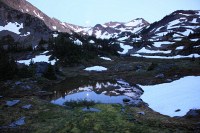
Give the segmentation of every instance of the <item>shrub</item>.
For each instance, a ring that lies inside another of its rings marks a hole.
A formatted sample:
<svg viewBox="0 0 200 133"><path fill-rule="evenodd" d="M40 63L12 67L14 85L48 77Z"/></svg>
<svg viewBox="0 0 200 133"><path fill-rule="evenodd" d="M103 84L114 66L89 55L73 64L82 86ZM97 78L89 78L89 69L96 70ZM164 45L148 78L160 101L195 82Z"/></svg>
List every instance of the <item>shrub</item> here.
<svg viewBox="0 0 200 133"><path fill-rule="evenodd" d="M87 106L85 107L89 108L89 106L94 106L96 104L95 101L91 100L89 101L85 99L83 100L76 100L78 101L73 100L67 101L63 104L65 105L72 108L78 107L82 107Z"/></svg>
<svg viewBox="0 0 200 133"><path fill-rule="evenodd" d="M46 71L43 75L44 77L50 80L56 80L57 78L55 73L55 69L54 69L53 65L49 64L49 65Z"/></svg>
<svg viewBox="0 0 200 133"><path fill-rule="evenodd" d="M157 66L157 64L155 63L150 63L152 64L148 67L147 71L151 71L154 70Z"/></svg>

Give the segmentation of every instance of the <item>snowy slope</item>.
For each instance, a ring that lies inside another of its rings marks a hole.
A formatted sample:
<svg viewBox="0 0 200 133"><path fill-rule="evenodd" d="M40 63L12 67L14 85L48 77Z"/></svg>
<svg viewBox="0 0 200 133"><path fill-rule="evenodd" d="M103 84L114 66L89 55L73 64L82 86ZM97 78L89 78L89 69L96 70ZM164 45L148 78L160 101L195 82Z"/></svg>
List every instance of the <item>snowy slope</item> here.
<svg viewBox="0 0 200 133"><path fill-rule="evenodd" d="M200 28L200 11L196 10L178 10L163 18L163 19L152 24L147 28L142 31L142 34L144 34L155 40L159 39L163 39L163 36L168 35L166 34L170 33L172 34L172 38L181 38L187 36L191 33L194 33L196 29Z"/></svg>

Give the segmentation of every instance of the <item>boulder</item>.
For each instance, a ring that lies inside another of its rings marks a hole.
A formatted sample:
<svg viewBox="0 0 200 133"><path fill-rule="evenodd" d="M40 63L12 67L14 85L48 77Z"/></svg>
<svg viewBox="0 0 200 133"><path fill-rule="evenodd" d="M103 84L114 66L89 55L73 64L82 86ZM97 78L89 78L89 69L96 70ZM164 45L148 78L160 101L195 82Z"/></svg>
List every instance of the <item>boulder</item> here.
<svg viewBox="0 0 200 133"><path fill-rule="evenodd" d="M188 117L195 117L200 116L200 110L194 109L190 109L185 116Z"/></svg>
<svg viewBox="0 0 200 133"><path fill-rule="evenodd" d="M101 110L94 108L83 108L82 111L87 112L100 112Z"/></svg>
<svg viewBox="0 0 200 133"><path fill-rule="evenodd" d="M19 81L17 81L16 80L15 85L19 85L23 83Z"/></svg>
<svg viewBox="0 0 200 133"><path fill-rule="evenodd" d="M13 128L18 127L16 126L21 126L25 124L25 117L22 117L20 118L16 121L10 124L9 126Z"/></svg>
<svg viewBox="0 0 200 133"><path fill-rule="evenodd" d="M10 101L6 101L6 105L10 107L11 107L19 103L21 101L19 100L14 100Z"/></svg>
<svg viewBox="0 0 200 133"><path fill-rule="evenodd" d="M142 112L137 112L137 114L144 115L145 115L145 112L141 111Z"/></svg>
<svg viewBox="0 0 200 133"><path fill-rule="evenodd" d="M124 97L123 102L126 102L124 103L130 102L130 99L126 98L125 99Z"/></svg>
<svg viewBox="0 0 200 133"><path fill-rule="evenodd" d="M30 104L22 106L23 109L29 109L33 106Z"/></svg>
<svg viewBox="0 0 200 133"><path fill-rule="evenodd" d="M155 78L164 78L165 77L164 74L161 73L161 74L156 75Z"/></svg>

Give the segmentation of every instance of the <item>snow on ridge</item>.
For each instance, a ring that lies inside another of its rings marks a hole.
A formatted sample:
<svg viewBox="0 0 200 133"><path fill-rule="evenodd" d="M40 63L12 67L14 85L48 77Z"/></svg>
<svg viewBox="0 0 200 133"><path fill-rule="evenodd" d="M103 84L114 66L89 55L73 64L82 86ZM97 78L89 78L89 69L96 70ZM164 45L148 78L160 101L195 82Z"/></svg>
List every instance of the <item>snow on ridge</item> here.
<svg viewBox="0 0 200 133"><path fill-rule="evenodd" d="M107 71L107 68L106 68L102 66L91 66L93 67L88 67L83 70L88 71L96 71L100 72L103 71Z"/></svg>
<svg viewBox="0 0 200 133"><path fill-rule="evenodd" d="M153 50L149 50L144 48L146 47L144 47L138 51L136 52L139 53L154 53L152 54L159 53L163 53L167 54L171 53L171 49L170 51L168 50L169 51L165 51Z"/></svg>
<svg viewBox="0 0 200 133"><path fill-rule="evenodd" d="M100 38L101 36L101 30L97 30L99 31L96 31L95 36L96 34L96 38Z"/></svg>
<svg viewBox="0 0 200 133"><path fill-rule="evenodd" d="M163 41L161 42L154 42L153 46L154 45L156 47L161 47L161 45L170 44L172 43L168 41Z"/></svg>
<svg viewBox="0 0 200 133"><path fill-rule="evenodd" d="M174 26L175 25L181 23L180 20L174 20L170 22L167 28L168 30Z"/></svg>
<svg viewBox="0 0 200 133"><path fill-rule="evenodd" d="M187 30L181 33L185 36L187 36L191 33L193 33L193 30L189 29L185 29Z"/></svg>
<svg viewBox="0 0 200 133"><path fill-rule="evenodd" d="M158 58L163 59L174 59L187 58L192 58L194 56L196 58L200 58L200 55L198 54L192 54L185 56L181 55L171 56L166 57L168 56L151 56L136 54L131 54L132 57L138 57L151 58L160 59Z"/></svg>
<svg viewBox="0 0 200 133"><path fill-rule="evenodd" d="M195 42L200 39L190 39L191 41L195 41Z"/></svg>
<svg viewBox="0 0 200 133"><path fill-rule="evenodd" d="M105 32L98 38L104 39L108 39L112 37L112 35L107 32Z"/></svg>
<svg viewBox="0 0 200 133"><path fill-rule="evenodd" d="M183 50L184 48L184 46L180 46L176 47L176 50Z"/></svg>
<svg viewBox="0 0 200 133"><path fill-rule="evenodd" d="M200 76L187 76L175 81L174 81L170 83L165 83L156 85L146 86L140 86L144 91L143 96L142 94L141 99L145 102L149 104L149 107L158 112L162 114L167 115L172 117L177 116L183 116L191 109L200 109L200 105L199 103L200 99L199 94L200 96L200 84L199 79L200 81ZM178 109L181 111L177 112L174 111Z"/></svg>
<svg viewBox="0 0 200 133"><path fill-rule="evenodd" d="M57 28L56 26L52 26L52 27L55 31Z"/></svg>
<svg viewBox="0 0 200 133"><path fill-rule="evenodd" d="M23 35L19 35L22 36L26 36L30 35L30 32L28 32Z"/></svg>
<svg viewBox="0 0 200 133"><path fill-rule="evenodd" d="M35 10L33 11L36 16L41 19L43 20L45 19L41 16L40 16L39 12L38 14Z"/></svg>
<svg viewBox="0 0 200 133"><path fill-rule="evenodd" d="M129 38L128 36L124 36L126 37L122 37L116 40L123 41Z"/></svg>
<svg viewBox="0 0 200 133"><path fill-rule="evenodd" d="M129 26L134 27L142 23L142 20L135 20L131 21L125 24L125 26Z"/></svg>
<svg viewBox="0 0 200 133"><path fill-rule="evenodd" d="M197 20L197 18L194 18L192 21L192 23L198 23Z"/></svg>
<svg viewBox="0 0 200 133"><path fill-rule="evenodd" d="M23 28L23 23L20 24L16 22L15 23L9 22L8 24L4 26L0 26L0 31L6 30L10 31L19 35L20 34L22 34L18 31L22 28Z"/></svg>

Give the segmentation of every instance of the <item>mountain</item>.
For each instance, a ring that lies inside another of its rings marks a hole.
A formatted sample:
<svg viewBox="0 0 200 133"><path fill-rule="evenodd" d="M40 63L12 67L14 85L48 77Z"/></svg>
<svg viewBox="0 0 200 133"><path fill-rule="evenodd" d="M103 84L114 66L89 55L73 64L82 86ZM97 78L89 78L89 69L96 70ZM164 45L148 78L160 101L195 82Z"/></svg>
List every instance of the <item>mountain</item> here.
<svg viewBox="0 0 200 133"><path fill-rule="evenodd" d="M64 23L55 18L51 18L45 14L37 8L27 1L25 0L0 0L4 3L14 9L19 11L23 13L29 14L38 18L44 21L44 22L47 26L47 27L53 31L64 32L71 33L80 26L72 25L74 24ZM80 28L82 28L81 25Z"/></svg>
<svg viewBox="0 0 200 133"><path fill-rule="evenodd" d="M149 24L145 19L141 18L134 19L128 22L109 22L102 24L97 24L93 27L84 27L62 22L55 18L51 18L25 0L0 0L0 37L8 40L12 38L16 41L21 43L23 46L37 46L41 40L48 40L53 37L57 37L58 34L62 33L66 33L67 37L76 44L81 45L85 45L89 44L97 47L102 47L102 42L100 41L107 38L106 44L112 45L116 45L115 48L119 48L118 51L119 54L124 54L128 55L133 54L141 56L147 55L150 56L158 55L171 56L180 55L199 54L200 22L200 11L188 10L179 10L172 13L166 16L159 21ZM7 47L6 42L2 46Z"/></svg>
<svg viewBox="0 0 200 133"><path fill-rule="evenodd" d="M104 24L98 24L93 27L89 28L83 28L76 31L76 32L81 33L85 35L94 36L94 37L104 39L117 38L121 36L120 34L124 33L125 32L136 33L143 28L149 25L149 23L145 20L142 18L138 18L129 22L123 23L125 22L108 22Z"/></svg>
<svg viewBox="0 0 200 133"><path fill-rule="evenodd" d="M134 43L133 45L136 44L140 43L140 47L137 51L137 56L142 56L147 55L152 57L156 55L160 55L159 56L163 55L169 57L180 55L184 56L188 55L192 56L191 54L198 56L200 55L200 11L198 10L178 10L166 16L162 19L159 21L155 22L150 25L146 27L140 32L140 36L141 36L140 40Z"/></svg>
<svg viewBox="0 0 200 133"><path fill-rule="evenodd" d="M155 22L148 27L144 30L142 32L144 38L146 37L151 38L154 40L158 39L163 36L169 33L173 34L172 36L175 38L182 38L189 35L190 33L194 33L196 31L200 28L200 11L186 10L178 10L163 18L162 20Z"/></svg>
<svg viewBox="0 0 200 133"><path fill-rule="evenodd" d="M7 5L8 2L12 2L8 0L5 1L3 0L1 1L0 2L0 38L5 37L9 35L10 36L16 41L23 43L24 46L28 46L32 45L33 46L37 45L41 38L46 39L48 39L53 33L45 24L43 20L39 19L36 17L26 13L22 13L21 11L15 9L10 6ZM17 1L11 1L13 2L12 5L19 5L15 3Z"/></svg>

